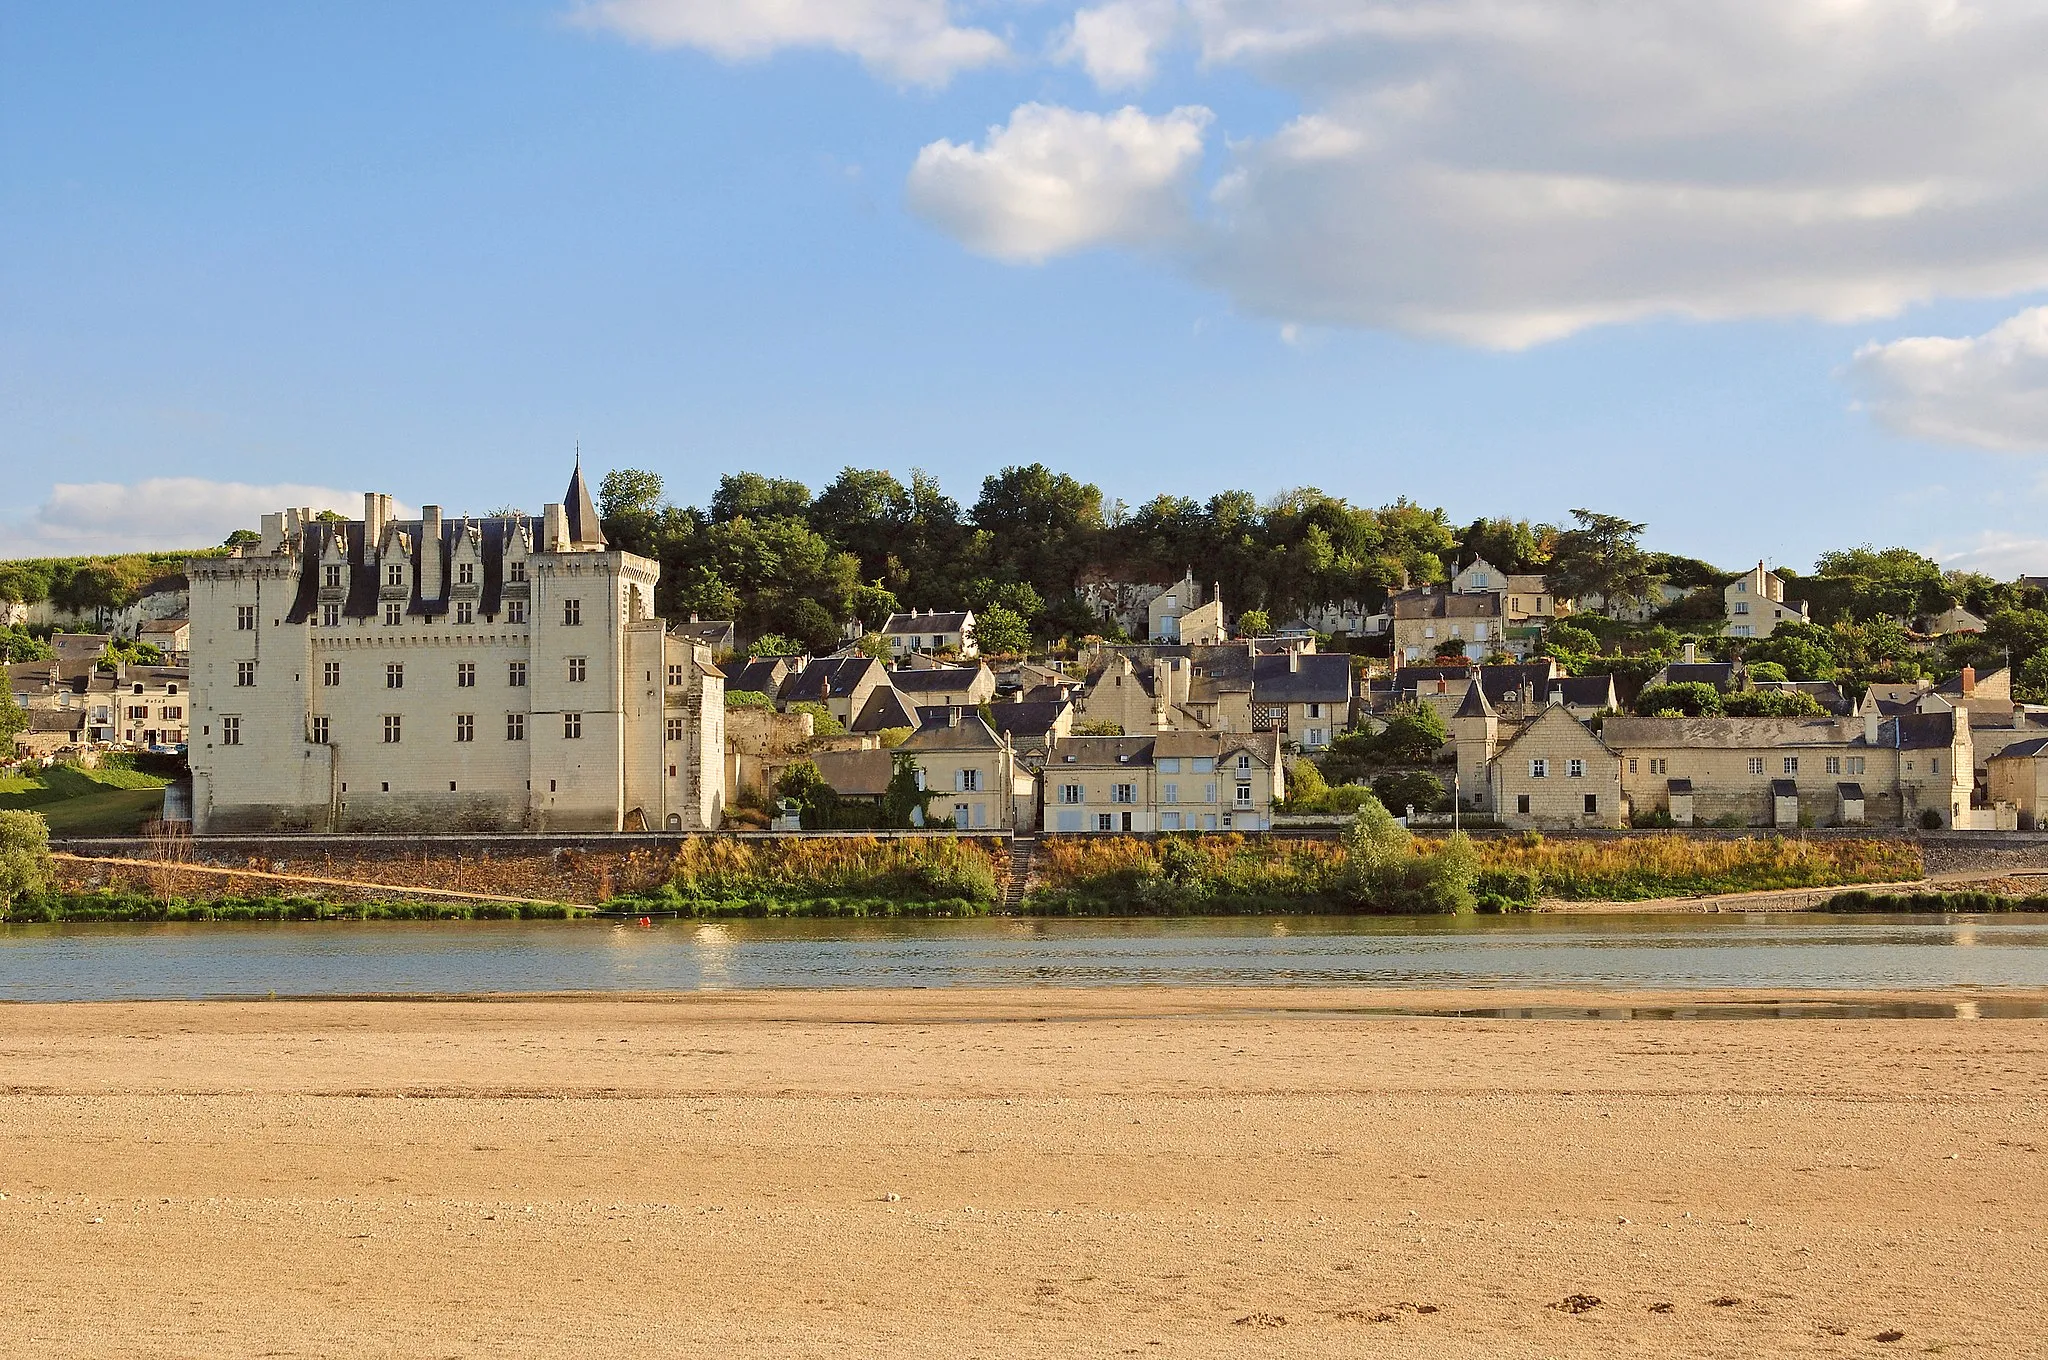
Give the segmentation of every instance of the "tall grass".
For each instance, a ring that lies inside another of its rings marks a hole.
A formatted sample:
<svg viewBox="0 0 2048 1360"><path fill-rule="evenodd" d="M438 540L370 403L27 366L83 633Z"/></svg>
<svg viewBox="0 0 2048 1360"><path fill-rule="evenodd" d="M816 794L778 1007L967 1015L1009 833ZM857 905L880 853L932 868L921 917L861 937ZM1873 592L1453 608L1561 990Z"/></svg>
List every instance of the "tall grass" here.
<svg viewBox="0 0 2048 1360"><path fill-rule="evenodd" d="M48 893L21 898L0 917L10 923L255 921L478 920L571 919L588 915L587 909L553 904L475 902L337 902L305 897L227 897L211 899L168 898L137 893L105 892L97 893Z"/></svg>
<svg viewBox="0 0 2048 1360"><path fill-rule="evenodd" d="M1004 864L999 848L988 842L940 837L920 838L836 837L828 839L749 841L725 838L690 839L679 848L667 882L651 893L614 902L614 906L642 905L697 915L957 915L986 913L997 901Z"/></svg>
<svg viewBox="0 0 2048 1360"><path fill-rule="evenodd" d="M1700 839L1675 834L1604 839L1548 839L1538 836L1494 839L1479 844L1481 871L1533 873L1541 895L1563 899L1631 901L1667 896L1726 893L1911 880L1924 875L1919 847L1906 841L1874 839L1801 840L1775 836L1729 839Z"/></svg>
<svg viewBox="0 0 2048 1360"><path fill-rule="evenodd" d="M1042 844L1037 856L1038 885L1025 903L1028 913L1047 915L1132 914L1156 915L1326 911L1336 910L1347 862L1341 844L1326 841L1294 840L1252 841L1239 834L1145 840L1129 837L1056 839Z"/></svg>

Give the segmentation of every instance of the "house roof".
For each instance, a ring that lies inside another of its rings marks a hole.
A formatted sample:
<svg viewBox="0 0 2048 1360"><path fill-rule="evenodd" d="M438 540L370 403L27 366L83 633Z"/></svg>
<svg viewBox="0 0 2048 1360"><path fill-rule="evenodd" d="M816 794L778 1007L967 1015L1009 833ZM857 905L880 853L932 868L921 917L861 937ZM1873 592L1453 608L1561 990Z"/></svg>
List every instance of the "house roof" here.
<svg viewBox="0 0 2048 1360"><path fill-rule="evenodd" d="M843 797L881 797L886 791L893 773L893 754L889 750L818 752L810 758L829 787Z"/></svg>
<svg viewBox="0 0 2048 1360"><path fill-rule="evenodd" d="M1155 734L1153 757L1188 758L1214 755L1220 760L1241 751L1249 753L1266 765L1272 766L1278 759L1279 737L1276 733L1191 732L1180 731Z"/></svg>
<svg viewBox="0 0 2048 1360"><path fill-rule="evenodd" d="M1253 698L1258 703L1311 703L1348 704L1352 690L1351 658L1345 653L1311 653L1303 655L1260 656L1255 660L1253 674Z"/></svg>
<svg viewBox="0 0 2048 1360"><path fill-rule="evenodd" d="M1497 618L1503 613L1501 592L1489 589L1484 591L1448 592L1439 590L1402 592L1389 598L1389 612L1396 621L1442 618Z"/></svg>
<svg viewBox="0 0 2048 1360"><path fill-rule="evenodd" d="M1738 666L1731 662L1680 662L1671 664L1665 668L1665 682L1671 684L1694 683L1706 683L1724 691L1733 687Z"/></svg>
<svg viewBox="0 0 2048 1360"><path fill-rule="evenodd" d="M881 684L872 690L850 726L853 731L861 733L876 732L891 728L915 728L918 724L918 718L901 693L888 684Z"/></svg>
<svg viewBox="0 0 2048 1360"><path fill-rule="evenodd" d="M986 668L981 666L965 666L928 669L900 669L888 672L889 681L897 688L911 694L941 693L970 688L979 676L986 673Z"/></svg>
<svg viewBox="0 0 2048 1360"><path fill-rule="evenodd" d="M1672 778L1667 781L1668 792L1673 795L1690 796L1693 792L1692 781L1688 778Z"/></svg>
<svg viewBox="0 0 2048 1360"><path fill-rule="evenodd" d="M814 659L786 681L781 697L785 702L849 698L863 682L874 683L886 682L887 673L878 660L864 656Z"/></svg>
<svg viewBox="0 0 2048 1360"><path fill-rule="evenodd" d="M1791 779L1777 778L1770 781L1771 794L1775 798L1797 798L1798 792L1796 781Z"/></svg>
<svg viewBox="0 0 2048 1360"><path fill-rule="evenodd" d="M919 613L891 613L880 631L886 635L903 635L923 633L960 633L972 620L972 611L939 612L932 611Z"/></svg>
<svg viewBox="0 0 2048 1360"><path fill-rule="evenodd" d="M750 691L763 693L772 698L777 697L793 666L801 658L773 657L767 658L751 657L733 673L728 676L727 691Z"/></svg>
<svg viewBox="0 0 2048 1360"><path fill-rule="evenodd" d="M1047 701L1026 701L994 704L989 709L997 730L1014 741L1042 741L1073 706L1067 699Z"/></svg>
<svg viewBox="0 0 2048 1360"><path fill-rule="evenodd" d="M1543 686L1543 697L1546 702L1550 693L1560 691L1567 706L1593 708L1619 708L1613 675L1593 676L1565 676L1553 678Z"/></svg>
<svg viewBox="0 0 2048 1360"><path fill-rule="evenodd" d="M965 708L959 710L958 725L950 725L944 721L919 727L896 749L909 752L997 749L1004 745L1004 741L982 718L977 710Z"/></svg>
<svg viewBox="0 0 2048 1360"><path fill-rule="evenodd" d="M1557 706L1546 706L1537 712L1534 717L1520 725L1519 729L1500 746L1496 759L1502 757L1524 739L1543 727L1564 723L1577 730L1591 746L1605 751L1610 747L1603 734L1595 734L1565 708Z"/></svg>
<svg viewBox="0 0 2048 1360"><path fill-rule="evenodd" d="M1838 745L1861 741L1861 726L1827 717L1681 717L1673 718L1617 716L1608 718L1602 729L1603 740L1614 749L1664 747L1720 749Z"/></svg>
<svg viewBox="0 0 2048 1360"><path fill-rule="evenodd" d="M692 620L671 625L670 631L676 636L696 641L717 648L730 649L735 639L735 623L730 620Z"/></svg>
<svg viewBox="0 0 2048 1360"><path fill-rule="evenodd" d="M1465 695L1454 715L1457 718L1484 718L1494 716L1494 709L1486 697L1483 685L1475 680L1467 683Z"/></svg>
<svg viewBox="0 0 2048 1360"><path fill-rule="evenodd" d="M1137 736L1071 736L1061 738L1055 745L1046 767L1049 775L1061 768L1111 768L1151 765L1157 737L1149 735Z"/></svg>
<svg viewBox="0 0 2048 1360"><path fill-rule="evenodd" d="M2048 735L2013 743L1988 759L1993 761L2000 760L2034 759L2048 756Z"/></svg>
<svg viewBox="0 0 2048 1360"><path fill-rule="evenodd" d="M1973 691L2004 689L2009 695L2010 689L2008 671L2004 666L1974 678ZM1935 693L1954 698L1963 698L1962 678L1959 672L1933 687Z"/></svg>
<svg viewBox="0 0 2048 1360"><path fill-rule="evenodd" d="M1837 785L1838 794L1844 801L1863 801L1865 797L1861 784L1856 782L1842 782Z"/></svg>
<svg viewBox="0 0 2048 1360"><path fill-rule="evenodd" d="M1904 714L1890 720L1880 728L1880 745L1891 744L1900 749L1944 749L1953 745L1956 733L1956 715L1952 710L1947 712ZM1883 740L1887 728L1896 731L1896 740L1888 743Z"/></svg>
<svg viewBox="0 0 2048 1360"><path fill-rule="evenodd" d="M137 631L142 634L173 634L190 627L189 618L181 617L170 618L144 620Z"/></svg>
<svg viewBox="0 0 2048 1360"><path fill-rule="evenodd" d="M82 731L86 723L86 712L82 709L44 709L38 708L27 711L27 730L31 732L74 733Z"/></svg>

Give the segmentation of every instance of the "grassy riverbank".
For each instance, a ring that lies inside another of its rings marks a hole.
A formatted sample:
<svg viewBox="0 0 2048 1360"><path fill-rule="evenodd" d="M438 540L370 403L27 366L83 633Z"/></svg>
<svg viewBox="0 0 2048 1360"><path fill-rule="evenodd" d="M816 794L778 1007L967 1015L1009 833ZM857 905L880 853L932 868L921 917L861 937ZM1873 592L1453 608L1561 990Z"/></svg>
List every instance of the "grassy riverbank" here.
<svg viewBox="0 0 2048 1360"><path fill-rule="evenodd" d="M161 815L164 788L170 781L159 775L136 770L107 767L90 769L60 764L47 768L29 769L0 776L0 809L27 810L42 814L52 833L61 836L127 835L136 833L145 822Z"/></svg>
<svg viewBox="0 0 2048 1360"><path fill-rule="evenodd" d="M988 914L999 900L1002 866L1000 852L991 844L971 840L854 838L761 842L714 839L687 841L679 850L668 881L651 892L613 899L612 908L672 912L695 917L956 917Z"/></svg>
<svg viewBox="0 0 2048 1360"><path fill-rule="evenodd" d="M1605 839L1549 839L1536 835L1491 840L1480 844L1482 868L1499 873L1533 877L1537 895L1571 901L1632 901L1683 895L1702 895L1908 881L1924 876L1920 847L1908 841L1877 839L1802 840L1776 836L1730 839L1699 839L1676 834Z"/></svg>
<svg viewBox="0 0 2048 1360"><path fill-rule="evenodd" d="M7 923L354 921L391 920L479 920L574 919L591 915L590 909L564 905L485 902L339 902L299 896L229 897L214 899L166 898L134 893L45 893L18 899L3 915Z"/></svg>

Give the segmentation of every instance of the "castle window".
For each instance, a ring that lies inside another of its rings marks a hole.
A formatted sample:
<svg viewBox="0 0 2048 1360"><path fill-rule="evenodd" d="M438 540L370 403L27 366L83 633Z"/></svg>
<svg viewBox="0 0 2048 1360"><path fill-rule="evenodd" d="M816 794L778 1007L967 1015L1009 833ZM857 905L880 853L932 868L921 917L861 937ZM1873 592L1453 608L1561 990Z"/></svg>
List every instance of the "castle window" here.
<svg viewBox="0 0 2048 1360"><path fill-rule="evenodd" d="M513 560L508 565L508 581L515 583L522 583L527 580L526 565L525 560Z"/></svg>
<svg viewBox="0 0 2048 1360"><path fill-rule="evenodd" d="M404 667L402 662L387 663L387 689L395 690L403 688L404 682Z"/></svg>
<svg viewBox="0 0 2048 1360"><path fill-rule="evenodd" d="M476 684L476 671L475 664L471 662L460 662L457 668L457 683L459 688L473 688Z"/></svg>
<svg viewBox="0 0 2048 1360"><path fill-rule="evenodd" d="M572 683L581 683L587 679L587 659L579 656L567 658L567 680Z"/></svg>
<svg viewBox="0 0 2048 1360"><path fill-rule="evenodd" d="M337 686L341 683L342 663L338 661L325 661L323 667L322 682L324 686L331 687Z"/></svg>
<svg viewBox="0 0 2048 1360"><path fill-rule="evenodd" d="M459 625L468 625L474 623L474 605L468 601L457 602L455 622Z"/></svg>
<svg viewBox="0 0 2048 1360"><path fill-rule="evenodd" d="M454 740L460 743L473 742L475 738L475 719L473 714L457 714L455 720L456 727Z"/></svg>
<svg viewBox="0 0 2048 1360"><path fill-rule="evenodd" d="M254 631L256 627L256 608L252 605L237 606L237 631Z"/></svg>
<svg viewBox="0 0 2048 1360"><path fill-rule="evenodd" d="M236 715L224 715L221 720L222 730L221 739L224 746L240 745L240 717Z"/></svg>
<svg viewBox="0 0 2048 1360"><path fill-rule="evenodd" d="M324 715L316 715L310 719L310 743L316 745L324 745L329 744L329 718Z"/></svg>
<svg viewBox="0 0 2048 1360"><path fill-rule="evenodd" d="M403 605L393 602L385 605L383 622L387 626L396 626L401 624L403 620Z"/></svg>
<svg viewBox="0 0 2048 1360"><path fill-rule="evenodd" d="M340 564L327 564L324 568L323 584L327 589L338 589L343 585L342 574L342 568Z"/></svg>
<svg viewBox="0 0 2048 1360"><path fill-rule="evenodd" d="M671 742L682 742L685 738L685 719L678 717L667 718L667 740Z"/></svg>
<svg viewBox="0 0 2048 1360"><path fill-rule="evenodd" d="M322 607L322 626L331 628L339 626L340 614L340 606L333 604L327 604Z"/></svg>
<svg viewBox="0 0 2048 1360"><path fill-rule="evenodd" d="M398 587L404 585L404 570L402 564L394 563L387 568L387 586Z"/></svg>
<svg viewBox="0 0 2048 1360"><path fill-rule="evenodd" d="M516 688L525 686L527 682L527 662L514 660L508 663L508 686Z"/></svg>
<svg viewBox="0 0 2048 1360"><path fill-rule="evenodd" d="M564 739L578 739L582 738L583 715L579 712L564 712L563 716L563 733Z"/></svg>
<svg viewBox="0 0 2048 1360"><path fill-rule="evenodd" d="M241 687L252 687L255 683L255 677L256 667L254 662L244 661L237 664L236 686Z"/></svg>
<svg viewBox="0 0 2048 1360"><path fill-rule="evenodd" d="M580 599L572 598L563 600L563 621L565 626L580 626L581 620Z"/></svg>
<svg viewBox="0 0 2048 1360"><path fill-rule="evenodd" d="M400 715L383 715L383 741L387 744L398 744L402 737L402 719Z"/></svg>
<svg viewBox="0 0 2048 1360"><path fill-rule="evenodd" d="M520 713L507 713L506 718L506 740L511 741L523 741L525 737L525 715Z"/></svg>
<svg viewBox="0 0 2048 1360"><path fill-rule="evenodd" d="M459 564L457 570L457 583L466 586L475 584L475 569L473 563L465 561Z"/></svg>
<svg viewBox="0 0 2048 1360"><path fill-rule="evenodd" d="M507 622L513 624L522 624L526 622L525 603L522 601L515 600L506 602L506 614Z"/></svg>

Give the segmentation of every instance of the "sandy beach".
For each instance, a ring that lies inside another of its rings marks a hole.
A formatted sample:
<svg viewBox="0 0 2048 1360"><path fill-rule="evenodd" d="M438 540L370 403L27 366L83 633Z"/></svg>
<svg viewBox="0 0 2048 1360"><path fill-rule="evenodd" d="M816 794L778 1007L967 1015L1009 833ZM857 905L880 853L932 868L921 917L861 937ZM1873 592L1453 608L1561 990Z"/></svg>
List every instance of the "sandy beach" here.
<svg viewBox="0 0 2048 1360"><path fill-rule="evenodd" d="M45 1356L980 1355L1710 1356L2042 1353L2048 1272L2048 1021L1613 1021L1389 1018L1385 991L1125 990L755 993L621 1000L92 1004L6 1007L0 1050L0 1243L9 1276L0 1354ZM1514 1001L1491 993L1403 998L1445 1007ZM1544 1005L1615 1002L1545 992Z"/></svg>

